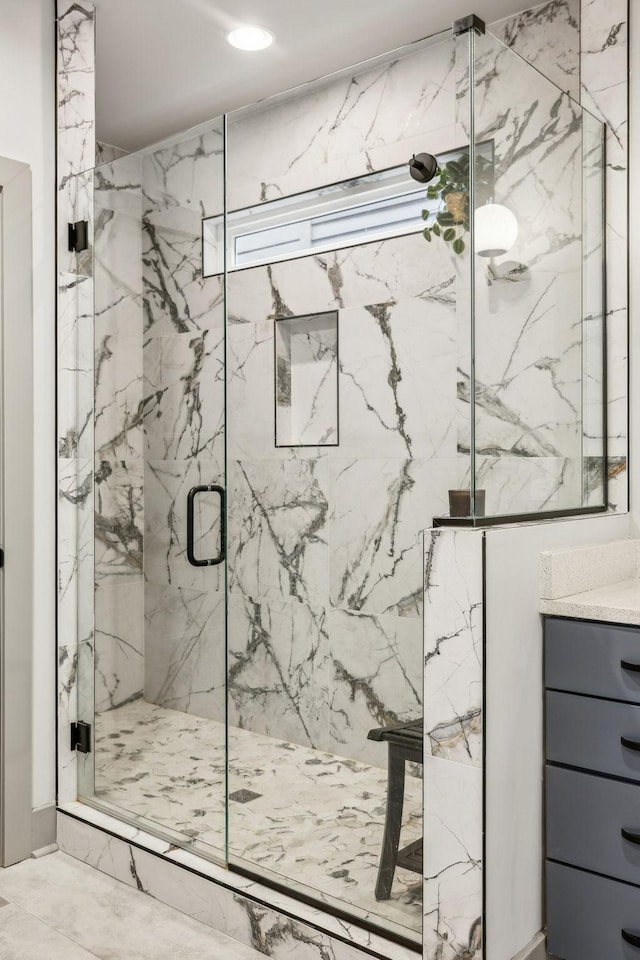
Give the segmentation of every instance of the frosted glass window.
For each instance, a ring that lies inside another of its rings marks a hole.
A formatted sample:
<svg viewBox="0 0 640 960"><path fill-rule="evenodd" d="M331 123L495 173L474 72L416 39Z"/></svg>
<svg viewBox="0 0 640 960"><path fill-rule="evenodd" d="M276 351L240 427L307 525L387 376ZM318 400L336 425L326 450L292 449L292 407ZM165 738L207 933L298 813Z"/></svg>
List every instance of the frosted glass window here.
<svg viewBox="0 0 640 960"><path fill-rule="evenodd" d="M275 441L276 447L293 446L336 446L338 442L338 312L331 312L276 320L274 334L275 356Z"/></svg>

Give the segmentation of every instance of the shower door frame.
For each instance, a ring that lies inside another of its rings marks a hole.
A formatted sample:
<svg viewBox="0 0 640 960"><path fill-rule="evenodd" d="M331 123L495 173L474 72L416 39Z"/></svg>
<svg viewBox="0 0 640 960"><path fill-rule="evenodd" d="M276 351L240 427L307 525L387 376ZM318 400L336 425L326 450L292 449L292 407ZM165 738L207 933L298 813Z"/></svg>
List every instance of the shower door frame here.
<svg viewBox="0 0 640 960"><path fill-rule="evenodd" d="M0 157L0 523L0 546L3 552L0 574L0 867L5 867L30 857L32 850L32 748L33 618L33 379L31 358L33 341L32 286L32 200L30 167L24 163ZM11 417L3 418L6 409L11 409ZM4 549L9 558L5 569Z"/></svg>

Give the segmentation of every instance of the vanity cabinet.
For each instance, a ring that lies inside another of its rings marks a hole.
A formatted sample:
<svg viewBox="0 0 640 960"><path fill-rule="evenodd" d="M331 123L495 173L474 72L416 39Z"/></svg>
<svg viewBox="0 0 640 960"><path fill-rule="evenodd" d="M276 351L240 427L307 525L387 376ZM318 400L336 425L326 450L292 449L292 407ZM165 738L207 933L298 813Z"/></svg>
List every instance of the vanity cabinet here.
<svg viewBox="0 0 640 960"><path fill-rule="evenodd" d="M549 617L545 621L546 823L546 881L548 953L563 960L640 960L640 627Z"/></svg>

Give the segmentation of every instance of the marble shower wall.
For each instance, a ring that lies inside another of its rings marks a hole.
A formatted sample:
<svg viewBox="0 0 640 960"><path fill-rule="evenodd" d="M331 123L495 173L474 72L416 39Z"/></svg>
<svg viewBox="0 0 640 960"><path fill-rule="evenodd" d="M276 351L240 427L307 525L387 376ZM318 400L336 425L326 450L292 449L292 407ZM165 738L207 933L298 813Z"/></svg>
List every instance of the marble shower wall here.
<svg viewBox="0 0 640 960"><path fill-rule="evenodd" d="M424 555L424 723L424 918L423 935L425 960L480 960L483 954L483 754L484 564L484 532L476 530L435 529L425 532Z"/></svg>
<svg viewBox="0 0 640 960"><path fill-rule="evenodd" d="M94 475L95 523L94 644L95 708L98 714L142 695L144 664L144 618L143 533L144 501L142 343L142 196L140 159L135 155L97 166L94 176L95 219L94 228L94 360Z"/></svg>
<svg viewBox="0 0 640 960"><path fill-rule="evenodd" d="M365 738L369 729L422 715L422 530L446 508L447 489L458 484L465 465L456 448L456 266L444 245L428 248L420 234L230 273L227 285L227 398L229 518L229 706L231 723L379 765L386 764L386 751ZM232 208L292 194L405 162L414 150L446 151L459 143L455 100L456 80L453 43L449 40L255 112L231 115L228 130L229 204ZM274 341L277 321L337 311L339 338L339 446L274 446ZM256 143L261 143L261 181L256 180L251 159Z"/></svg>
<svg viewBox="0 0 640 960"><path fill-rule="evenodd" d="M143 155L141 170L143 201L140 237L142 273L142 346L139 371L143 373L142 443L144 467L144 616L145 632L144 693L147 701L222 721L225 716L225 591L224 567L191 567L186 555L187 497L192 486L217 483L224 486L224 287L220 277L202 278L201 218L221 213L223 206L223 128L218 120L191 137ZM216 494L199 494L195 508L195 554L201 558L218 554L220 505Z"/></svg>
<svg viewBox="0 0 640 960"><path fill-rule="evenodd" d="M608 456L609 502L611 508L622 512L627 509L628 402L627 391L627 310L628 108L628 0L606 3L602 0L552 0L523 13L491 25L492 32L521 56L532 63L606 125L606 238L607 270L606 281L608 380ZM593 307L601 292L592 285L600 270L591 269L601 252L592 239L593 216L587 223L586 269L584 342L590 352L587 391L592 390L601 360L599 344L595 344L592 329L600 321ZM586 462L583 483L590 502L596 502L601 494L596 459L598 453L601 422L592 402L587 399L585 441ZM546 464L552 473L574 473L574 484L579 483L580 467L574 460L563 460ZM593 154L594 129L591 123L582 129L587 171ZM586 180L587 216L598 203L598 192ZM554 496L561 506L560 488L556 486ZM554 480L550 480L546 488L553 493ZM564 394L564 380L558 384ZM562 175L567 179L568 169Z"/></svg>
<svg viewBox="0 0 640 960"><path fill-rule="evenodd" d="M58 711L58 798L61 803L77 797L77 755L69 751L69 722L78 719L78 666L81 655L93 650L93 477L92 460L93 398L93 283L90 252L69 253L66 223L84 219L92 221L93 178L91 172L95 158L94 113L94 8L90 0L57 0L57 89L58 263L58 298L57 363L59 379L57 409L58 433Z"/></svg>

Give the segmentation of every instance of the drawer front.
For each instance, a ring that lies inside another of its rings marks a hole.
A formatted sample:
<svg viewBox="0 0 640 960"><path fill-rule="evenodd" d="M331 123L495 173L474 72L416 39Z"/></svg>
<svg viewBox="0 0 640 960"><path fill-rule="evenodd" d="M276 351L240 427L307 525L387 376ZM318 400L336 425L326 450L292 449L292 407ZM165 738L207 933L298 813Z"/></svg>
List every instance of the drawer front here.
<svg viewBox="0 0 640 960"><path fill-rule="evenodd" d="M610 625L552 618L546 618L545 623L545 683L548 688L563 690L640 703L640 670L632 670L633 665L640 668L640 629L636 627Z"/></svg>
<svg viewBox="0 0 640 960"><path fill-rule="evenodd" d="M640 888L580 871L563 865L547 862L547 916L548 930L547 947L548 953L563 960L639 960L640 948L624 941L621 931L640 937Z"/></svg>
<svg viewBox="0 0 640 960"><path fill-rule="evenodd" d="M548 766L546 770L547 856L552 859L607 875L614 878L640 885L640 785L598 777L590 774Z"/></svg>
<svg viewBox="0 0 640 960"><path fill-rule="evenodd" d="M640 706L563 693L548 691L546 695L546 757L548 761L579 767L593 771L640 781ZM621 741L623 737L639 746L638 751L623 745Z"/></svg>

